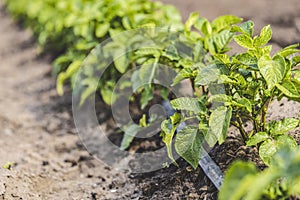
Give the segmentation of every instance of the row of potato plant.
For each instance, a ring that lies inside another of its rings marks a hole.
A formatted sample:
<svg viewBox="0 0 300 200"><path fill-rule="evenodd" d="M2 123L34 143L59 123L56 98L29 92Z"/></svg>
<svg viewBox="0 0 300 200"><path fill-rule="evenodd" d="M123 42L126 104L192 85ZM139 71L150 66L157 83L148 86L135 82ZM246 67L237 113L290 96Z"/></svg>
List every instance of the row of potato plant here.
<svg viewBox="0 0 300 200"><path fill-rule="evenodd" d="M173 140L176 152L196 169L202 154L202 146L205 141L212 147L217 143L222 144L226 139L228 129L230 125L237 127L246 145L258 147L260 157L269 168L261 173L269 179L260 187L254 187L255 195L248 188L249 180L260 182L257 170L250 164L236 163L229 170L220 197L225 199L231 195L229 199L254 199L261 195L270 199L297 193L298 189L286 187L295 183L299 184L299 173L292 174L289 169L297 168L298 146L295 139L287 133L299 127L299 118L287 118L275 121L267 121L268 107L273 100L285 97L292 101L300 101L300 71L297 67L300 61L298 45L291 45L271 55L272 46L268 44L272 36L271 26L265 26L258 35L253 35L253 21L242 22L242 19L231 15L221 16L210 22L196 13L192 13L186 22L182 25L180 15L174 7L155 2L132 0L128 1L116 0L74 0L31 0L6 0L7 9L19 20L32 29L42 50L51 52L58 56L54 63L53 73L57 76L57 89L59 94L63 94L63 83L69 79L72 87L81 95L80 105L86 102L97 90L105 103L111 105L121 98L122 94L114 95L113 91L122 76L131 70L135 71L129 81L122 83L122 89L129 88L132 92L141 96L138 103L143 110L153 98L156 91L166 100L172 96L169 89L152 85L155 73L160 73L158 65L165 65L173 69L176 73L170 85L175 86L185 79L190 80L194 93L194 97L182 97L171 100L172 107L178 111L168 119L161 121L161 136L168 149L169 157L175 162L172 155ZM121 148L127 149L141 126L149 126L153 120L143 114L140 125L127 124ZM96 62L80 69L86 56L101 42L105 42L97 50L103 60L96 58ZM245 50L241 53L229 54L229 44L233 41ZM229 182L237 179L241 182L239 193L228 193L235 185ZM75 80L81 70L80 87L75 87ZM253 128L249 130L244 129L246 121L251 123ZM182 122L186 122L187 126L176 132ZM242 170L246 173L239 176L238 170ZM281 164L285 158L290 164ZM96 77L99 73L103 74L100 80ZM281 188L274 186L277 180ZM154 42L149 46L147 41ZM279 172L272 176L273 171ZM130 32L133 28L137 31ZM283 158L283 154L288 156Z"/></svg>

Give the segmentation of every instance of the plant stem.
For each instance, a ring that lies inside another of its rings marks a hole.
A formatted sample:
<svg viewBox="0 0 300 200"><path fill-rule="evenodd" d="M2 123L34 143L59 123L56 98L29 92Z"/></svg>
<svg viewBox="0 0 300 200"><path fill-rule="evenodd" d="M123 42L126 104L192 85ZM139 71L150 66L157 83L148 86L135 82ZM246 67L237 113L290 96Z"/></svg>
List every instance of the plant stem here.
<svg viewBox="0 0 300 200"><path fill-rule="evenodd" d="M266 120L267 122L266 117L268 108L270 103L272 99L272 97L267 97L265 101L263 103L261 107L257 113L256 113L255 117L256 117L260 115L260 117L258 121L259 121L259 127L260 131L265 131L266 127Z"/></svg>
<svg viewBox="0 0 300 200"><path fill-rule="evenodd" d="M236 115L238 122L236 124L238 129L239 129L240 132L243 138L243 139L245 143L248 139L248 135L246 131L245 131L243 127L243 123L241 118L238 114Z"/></svg>
<svg viewBox="0 0 300 200"><path fill-rule="evenodd" d="M267 112L271 99L272 98L268 98L265 103L262 110L261 126L261 131L265 131L267 123L267 118L266 120L267 116Z"/></svg>

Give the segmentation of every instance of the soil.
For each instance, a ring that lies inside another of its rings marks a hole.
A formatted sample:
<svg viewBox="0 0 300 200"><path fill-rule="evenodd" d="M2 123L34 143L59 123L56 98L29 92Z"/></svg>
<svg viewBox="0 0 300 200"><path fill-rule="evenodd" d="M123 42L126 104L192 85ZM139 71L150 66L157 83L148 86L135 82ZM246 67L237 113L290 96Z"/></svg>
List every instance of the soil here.
<svg viewBox="0 0 300 200"><path fill-rule="evenodd" d="M49 58L39 56L39 50L35 44L30 31L23 29L16 25L0 3L0 82L0 138L0 199L159 199L217 199L217 190L199 167L196 171L179 159L179 167L173 166L150 173L144 174L134 174L118 171L93 158L84 148L76 132L72 116L71 93L67 92L63 97L58 97L55 88L55 80L50 77L52 65ZM272 43L277 49L290 44L300 42L300 5L298 0L289 0L285 1L275 0L239 0L212 0L208 1L180 0L163 0L163 2L171 3L179 8L185 19L191 11L197 11L203 16L212 19L222 14L235 14L246 19L254 20L258 31L263 25L272 24L274 36ZM235 130L231 128L227 141L223 144L214 148L210 153L223 172L236 159L255 161L260 169L265 167L260 160L256 149L243 146L242 140L238 137ZM297 116L300 109L300 104L290 102L284 99L280 102L274 102L270 109L269 119L279 119L285 116ZM13 163L11 169L3 169L2 166L9 162ZM103 125L110 127L111 123L107 119ZM296 131L293 135L299 140L299 135Z"/></svg>

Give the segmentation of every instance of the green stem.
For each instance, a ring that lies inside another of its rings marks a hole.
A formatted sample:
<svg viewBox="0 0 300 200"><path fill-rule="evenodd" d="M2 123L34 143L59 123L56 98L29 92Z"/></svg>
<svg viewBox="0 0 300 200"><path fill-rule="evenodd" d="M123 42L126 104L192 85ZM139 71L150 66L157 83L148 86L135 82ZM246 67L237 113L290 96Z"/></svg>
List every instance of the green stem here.
<svg viewBox="0 0 300 200"><path fill-rule="evenodd" d="M244 129L243 127L243 123L241 117L238 115L236 115L237 120L238 120L235 124L235 125L239 130L241 134L244 141L245 143L248 139L248 135Z"/></svg>
<svg viewBox="0 0 300 200"><path fill-rule="evenodd" d="M272 98L268 98L263 107L262 112L261 125L260 129L262 130L260 131L265 131L267 123L267 112L271 99Z"/></svg>
<svg viewBox="0 0 300 200"><path fill-rule="evenodd" d="M257 112L256 111L254 115L255 119L259 114L262 114L262 110L263 110L265 106L266 108L266 103L271 100L271 97L268 97L263 103L259 110Z"/></svg>

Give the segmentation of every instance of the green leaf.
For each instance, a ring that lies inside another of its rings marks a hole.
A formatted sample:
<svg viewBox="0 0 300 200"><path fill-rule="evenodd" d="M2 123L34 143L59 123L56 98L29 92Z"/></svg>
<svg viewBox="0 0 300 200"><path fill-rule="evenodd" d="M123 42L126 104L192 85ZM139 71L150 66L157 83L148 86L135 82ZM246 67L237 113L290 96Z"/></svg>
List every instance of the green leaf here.
<svg viewBox="0 0 300 200"><path fill-rule="evenodd" d="M133 124L125 128L125 133L124 133L120 148L122 149L120 150L124 150L127 149L133 140L136 135L141 129L141 127L135 124Z"/></svg>
<svg viewBox="0 0 300 200"><path fill-rule="evenodd" d="M56 88L59 95L62 96L64 92L63 93L63 88L64 82L68 79L73 75L76 74L80 67L82 63L82 61L81 60L77 60L73 62L69 65L69 66L66 72L63 72L58 75L57 79L57 83Z"/></svg>
<svg viewBox="0 0 300 200"><path fill-rule="evenodd" d="M124 16L122 19L122 24L126 30L131 30L132 28L131 22L128 16Z"/></svg>
<svg viewBox="0 0 300 200"><path fill-rule="evenodd" d="M191 111L195 113L203 113L206 109L204 105L202 104L201 103L198 98L180 97L182 98L179 98L175 99L170 102L173 108L177 110L182 110Z"/></svg>
<svg viewBox="0 0 300 200"><path fill-rule="evenodd" d="M269 131L272 136L279 135L283 134L295 129L295 128L299 126L299 120L294 118L285 118L285 119L271 123L270 123L269 127Z"/></svg>
<svg viewBox="0 0 300 200"><path fill-rule="evenodd" d="M215 94L217 95L212 95L208 100L209 102L216 103L216 102L221 103L225 103L223 104L227 103L231 103L232 101L232 97L229 96L224 94Z"/></svg>
<svg viewBox="0 0 300 200"><path fill-rule="evenodd" d="M108 81L104 86L100 88L100 93L103 100L107 105L112 105L117 100L118 94L114 93L115 85L116 84L112 81Z"/></svg>
<svg viewBox="0 0 300 200"><path fill-rule="evenodd" d="M207 19L201 18L203 19L198 20L201 22L198 24L196 22L195 27L196 28L201 31L204 35L205 36L207 37L211 35L212 33L212 29L211 25ZM202 25L199 25L200 24Z"/></svg>
<svg viewBox="0 0 300 200"><path fill-rule="evenodd" d="M219 76L219 80L216 82L219 84L229 84L236 85L239 83L237 81L231 78L226 75L223 75L223 74Z"/></svg>
<svg viewBox="0 0 300 200"><path fill-rule="evenodd" d="M144 48L137 50L135 53L135 55L143 57L144 56L150 56L159 57L162 53L163 52L159 49L153 48Z"/></svg>
<svg viewBox="0 0 300 200"><path fill-rule="evenodd" d="M109 29L110 29L110 24L109 22L105 22L101 24L97 24L96 26L95 33L96 37L101 38L107 34Z"/></svg>
<svg viewBox="0 0 300 200"><path fill-rule="evenodd" d="M173 81L172 87L173 86L177 84L182 80L186 78L191 78L195 76L192 70L193 69L187 68L183 68L183 69L179 71Z"/></svg>
<svg viewBox="0 0 300 200"><path fill-rule="evenodd" d="M144 109L153 98L154 97L152 89L148 87L147 86L143 92L142 91L141 98L141 109Z"/></svg>
<svg viewBox="0 0 300 200"><path fill-rule="evenodd" d="M250 138L249 139L246 144L248 145L246 146L254 146L268 139L269 138L271 137L265 132L259 132L257 133Z"/></svg>
<svg viewBox="0 0 300 200"><path fill-rule="evenodd" d="M168 153L168 157L172 160L172 162L176 164L176 162L173 156L172 149L172 141L176 130L178 126L181 119L181 115L178 113L174 113L174 115L169 118L171 119L164 120L161 125L162 133L161 131L162 140L166 145Z"/></svg>
<svg viewBox="0 0 300 200"><path fill-rule="evenodd" d="M246 109L250 114L252 111L252 104L250 100L246 98L241 98L243 99L240 99L236 102L241 105L245 108L246 108Z"/></svg>
<svg viewBox="0 0 300 200"><path fill-rule="evenodd" d="M140 118L139 122L139 126L142 127L147 127L147 119L146 114L143 114L142 118Z"/></svg>
<svg viewBox="0 0 300 200"><path fill-rule="evenodd" d="M203 86L208 85L218 80L220 73L220 71L216 65L209 65L209 66L199 69L197 76L195 80L195 84L198 86Z"/></svg>
<svg viewBox="0 0 300 200"><path fill-rule="evenodd" d="M260 47L265 45L271 40L272 36L272 30L270 26L270 25L266 26L261 30L260 36L258 36L258 37L254 39L254 46L256 47Z"/></svg>
<svg viewBox="0 0 300 200"><path fill-rule="evenodd" d="M192 12L189 17L184 26L184 31L190 31L192 26L196 23L199 17L199 14L195 12Z"/></svg>
<svg viewBox="0 0 300 200"><path fill-rule="evenodd" d="M80 102L79 105L82 106L83 104L89 96L96 92L98 84L98 79L93 77L88 77L90 78L87 78L83 80L82 81L82 85L84 85L86 87L81 94L80 98Z"/></svg>
<svg viewBox="0 0 300 200"><path fill-rule="evenodd" d="M268 139L264 141L259 148L259 154L261 158L264 162L266 165L270 165L273 155L275 154L277 150L276 148L276 144L274 140Z"/></svg>
<svg viewBox="0 0 300 200"><path fill-rule="evenodd" d="M114 54L114 63L116 68L120 73L124 74L126 71L130 62L129 53L128 53L126 48L122 47L121 47L115 51Z"/></svg>
<svg viewBox="0 0 300 200"><path fill-rule="evenodd" d="M207 19L203 17L200 17L194 25L194 26L197 30L202 32L204 35L203 31L203 30L205 27L203 27L208 25L205 23L209 23ZM208 32L206 31L204 31L204 32Z"/></svg>
<svg viewBox="0 0 300 200"><path fill-rule="evenodd" d="M227 54L216 54L215 57L216 58L222 63L226 65L231 63L230 58Z"/></svg>
<svg viewBox="0 0 300 200"><path fill-rule="evenodd" d="M211 95L215 95L224 94L226 93L225 88L223 84L210 84L208 87L208 89L211 94Z"/></svg>
<svg viewBox="0 0 300 200"><path fill-rule="evenodd" d="M281 82L284 77L285 73L285 62L283 58L279 56L274 57L274 59L273 60L267 56L264 56L259 59L258 64L259 70L262 75L267 83L268 89L273 89L277 83Z"/></svg>
<svg viewBox="0 0 300 200"><path fill-rule="evenodd" d="M221 189L219 196L219 200L238 200L242 199L246 200L267 199L285 199L289 196L299 194L300 172L300 149L298 148L293 150L286 148L282 148L275 154L272 160L272 165L265 169L261 172L255 169L255 165L251 163L247 163L239 161L233 163L226 173L224 182Z"/></svg>
<svg viewBox="0 0 300 200"><path fill-rule="evenodd" d="M202 145L204 140L203 137L198 131L197 127L193 127L189 126L183 129L177 133L175 143L175 148L178 154L183 158L196 169L201 158L202 152Z"/></svg>
<svg viewBox="0 0 300 200"><path fill-rule="evenodd" d="M237 57L236 57L240 63L241 63L252 68L252 69L255 68L253 69L258 70L257 65L256 67L257 63L257 58L253 56L252 56L248 53L244 53L237 55Z"/></svg>
<svg viewBox="0 0 300 200"><path fill-rule="evenodd" d="M213 45L215 45L216 49L216 53L221 53L225 50L227 50L226 48L229 43L231 40L233 36L233 32L232 34L229 30L224 30L218 33L213 35L212 37Z"/></svg>
<svg viewBox="0 0 300 200"><path fill-rule="evenodd" d="M247 49L252 49L253 47L253 41L251 37L245 34L239 34L241 35L237 35L233 37L236 43L243 47Z"/></svg>
<svg viewBox="0 0 300 200"><path fill-rule="evenodd" d="M295 45L291 45L287 47L286 47L278 52L276 55L279 55L283 57L286 57L296 53L300 52L300 50L296 48L300 47L299 46L299 44L293 44Z"/></svg>
<svg viewBox="0 0 300 200"><path fill-rule="evenodd" d="M284 80L281 84L276 84L276 87L286 96L292 98L300 98L300 94L297 87L295 85L292 81L288 80Z"/></svg>
<svg viewBox="0 0 300 200"><path fill-rule="evenodd" d="M297 143L294 138L289 135L285 134L281 135L280 135L275 139L276 141L276 148L278 149L285 148L294 149L298 146Z"/></svg>
<svg viewBox="0 0 300 200"><path fill-rule="evenodd" d="M252 183L251 189L249 189L247 194L244 199L247 200L253 200L262 199L260 198L268 187L277 180L279 175L278 174L276 169L271 169L273 170L264 171L259 174L255 175L252 180L253 181L249 181Z"/></svg>
<svg viewBox="0 0 300 200"><path fill-rule="evenodd" d="M140 75L139 70L135 71L134 71L131 77L132 86L132 90L133 92L137 92L139 88L140 88L144 85L141 80L139 75L139 73Z"/></svg>
<svg viewBox="0 0 300 200"><path fill-rule="evenodd" d="M158 62L158 58L156 59L150 58L152 59L149 59L143 64L139 70L139 75L142 83L145 84L151 84L153 81L154 75L155 77L155 73L157 66Z"/></svg>
<svg viewBox="0 0 300 200"><path fill-rule="evenodd" d="M229 108L222 106L221 106L217 108L211 113L209 120L209 130L205 138L207 142L211 147L214 146L217 141L221 144L225 141L227 134L228 129L229 127L232 114L232 108L229 107Z"/></svg>
<svg viewBox="0 0 300 200"><path fill-rule="evenodd" d="M251 37L253 33L253 29L254 25L253 21L249 20L249 21L243 23L239 26L233 26L232 31L234 32L238 32L243 33L249 36L250 37Z"/></svg>
<svg viewBox="0 0 300 200"><path fill-rule="evenodd" d="M174 60L178 60L180 59L177 48L173 45L171 45L167 47L164 52L159 54L161 54L165 57L166 57L171 60L174 61Z"/></svg>
<svg viewBox="0 0 300 200"><path fill-rule="evenodd" d="M216 33L228 28L232 25L238 23L242 21L242 18L236 17L238 16L230 15L222 15L224 16L220 16L213 20L211 24L212 27L214 32Z"/></svg>
<svg viewBox="0 0 300 200"><path fill-rule="evenodd" d="M224 182L221 188L218 199L221 200L238 200L242 199L242 198L249 189L253 187L252 182L255 176L258 172L255 165L251 163L247 163L239 161L235 161L230 167L226 173L225 177Z"/></svg>
<svg viewBox="0 0 300 200"><path fill-rule="evenodd" d="M300 70L295 70L294 73L294 79L296 79L299 83L300 81Z"/></svg>

